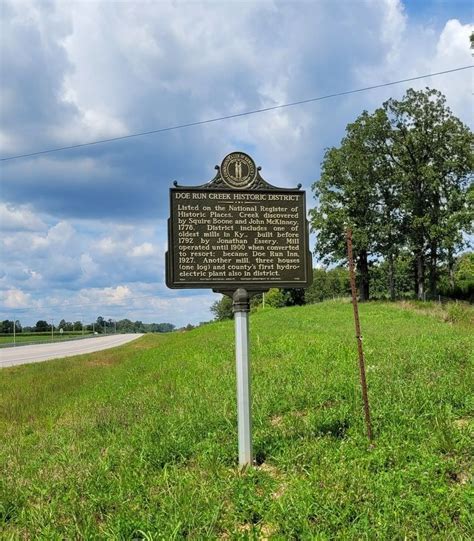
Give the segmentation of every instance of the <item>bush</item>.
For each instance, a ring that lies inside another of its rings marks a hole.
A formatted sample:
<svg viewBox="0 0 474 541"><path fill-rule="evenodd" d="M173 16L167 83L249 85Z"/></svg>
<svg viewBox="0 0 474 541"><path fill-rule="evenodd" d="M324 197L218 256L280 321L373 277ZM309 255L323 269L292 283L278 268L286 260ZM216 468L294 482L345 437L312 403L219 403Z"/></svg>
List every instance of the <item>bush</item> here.
<svg viewBox="0 0 474 541"><path fill-rule="evenodd" d="M286 305L286 301L284 293L280 289L272 288L265 295L265 304L269 306L269 307L278 308L284 307Z"/></svg>
<svg viewBox="0 0 474 541"><path fill-rule="evenodd" d="M474 320L473 313L468 307L462 303L456 302L454 303L449 303L447 306L447 310L446 321L453 323L468 323Z"/></svg>
<svg viewBox="0 0 474 541"><path fill-rule="evenodd" d="M215 316L215 320L220 321L233 318L233 314L232 307L233 302L231 298L224 294L219 301L215 301L212 305L210 309Z"/></svg>

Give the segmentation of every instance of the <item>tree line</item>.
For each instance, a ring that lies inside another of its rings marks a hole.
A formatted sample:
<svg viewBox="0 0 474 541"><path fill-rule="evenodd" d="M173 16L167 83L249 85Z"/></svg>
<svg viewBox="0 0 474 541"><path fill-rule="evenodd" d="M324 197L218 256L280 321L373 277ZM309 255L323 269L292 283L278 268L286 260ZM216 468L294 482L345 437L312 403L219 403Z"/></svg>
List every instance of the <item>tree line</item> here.
<svg viewBox="0 0 474 541"><path fill-rule="evenodd" d="M327 268L317 268L313 270L313 281L310 287L303 289L271 289L264 295L260 294L252 297L250 302L252 310L264 307L279 308L289 306L312 304L332 299L349 298L351 294L348 270L346 266L342 265L331 269ZM455 260L453 276L450 276L446 267L439 274L440 285L440 296L443 301L447 298L454 298L474 302L474 252L460 254ZM387 261L377 261L369 266L369 278L371 285L371 299L376 300L390 300L390 294L388 286L391 272ZM412 259L406 255L399 258L396 268L397 298L402 299L413 299L412 268ZM214 302L210 309L217 321L233 318L232 301L229 297L224 296L219 300ZM451 279L454 279L454 289L450 286Z"/></svg>
<svg viewBox="0 0 474 541"><path fill-rule="evenodd" d="M100 316L92 323L84 324L80 321L70 322L62 318L56 326L53 322L49 322L45 320L38 320L34 326L22 326L20 320L5 320L0 323L0 333L7 334L13 334L15 324L15 333L56 332L79 332L83 331L88 333L95 332L99 334L109 334L114 332L121 333L144 333L155 332L160 333L173 331L176 327L170 323L144 323L141 321L132 321L128 319L115 320L111 319L106 319Z"/></svg>
<svg viewBox="0 0 474 541"><path fill-rule="evenodd" d="M366 111L346 127L346 133L339 146L327 149L321 165L321 177L312 185L316 206L310 212L311 231L316 234L315 254L324 268L315 269L313 285L305 290L270 290L264 298L267 305L277 307L317 302L350 294L346 254L346 229L352 228L360 300L416 297L421 300L449 297L474 301L474 254L469 249L469 238L474 233L473 134L451 111L446 104L446 99L438 90L426 88L420 91L409 89L401 100L389 99L371 114ZM224 297L212 305L211 310L217 320L232 317L231 299ZM264 302L261 295L252 298L254 308Z"/></svg>
<svg viewBox="0 0 474 541"><path fill-rule="evenodd" d="M316 303L329 299L339 298L348 296L350 292L350 287L348 273L346 269L340 267L332 269L314 269L313 274L313 283L308 289L285 289L273 288L264 294L258 294L251 297L250 303L251 311L262 306L275 308ZM232 300L229 296L224 296L219 300L214 302L210 309L217 321L222 320L233 318L232 305Z"/></svg>

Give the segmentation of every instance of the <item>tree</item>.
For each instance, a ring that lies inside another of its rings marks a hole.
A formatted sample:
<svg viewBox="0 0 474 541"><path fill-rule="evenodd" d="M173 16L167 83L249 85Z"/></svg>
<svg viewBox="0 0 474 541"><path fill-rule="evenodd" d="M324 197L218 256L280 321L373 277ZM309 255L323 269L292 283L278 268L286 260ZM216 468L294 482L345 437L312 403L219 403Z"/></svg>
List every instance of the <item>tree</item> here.
<svg viewBox="0 0 474 541"><path fill-rule="evenodd" d="M172 332L175 328L175 325L174 325L170 323L159 323L161 324L157 324L156 332L164 333L168 332Z"/></svg>
<svg viewBox="0 0 474 541"><path fill-rule="evenodd" d="M464 282L469 283L474 283L474 252L469 252L461 255L458 259L456 266L455 278L456 282L460 284Z"/></svg>
<svg viewBox="0 0 474 541"><path fill-rule="evenodd" d="M473 218L473 210L467 196L468 187L472 179L473 159L471 148L474 139L469 129L446 107L446 99L438 90L428 89L422 91L408 90L402 100L389 99L383 106L391 127L389 138L386 145L387 156L402 187L400 200L404 223L404 229L409 245L415 256L415 291L419 299L424 299L426 266L428 269L430 295L436 296L438 264L441 257L450 259L462 244L462 230L468 228Z"/></svg>
<svg viewBox="0 0 474 541"><path fill-rule="evenodd" d="M233 318L233 314L232 307L233 302L231 298L224 294L219 301L215 301L211 306L210 310L214 315L215 320L220 321Z"/></svg>
<svg viewBox="0 0 474 541"><path fill-rule="evenodd" d="M105 331L105 327L104 329L105 323L105 321L103 317L102 316L98 316L96 320L96 323L94 327L95 328L95 332L100 333L104 333Z"/></svg>
<svg viewBox="0 0 474 541"><path fill-rule="evenodd" d="M42 320L38 320L35 326L35 331L38 332L46 332L51 330L51 327L46 321Z"/></svg>
<svg viewBox="0 0 474 541"><path fill-rule="evenodd" d="M4 334L14 333L13 332L13 321L7 320L3 320L1 323L1 325L0 332Z"/></svg>
<svg viewBox="0 0 474 541"><path fill-rule="evenodd" d="M311 304L333 298L346 297L350 295L350 291L349 274L346 268L339 267L329 270L322 268L313 269L313 282L310 287L305 290L305 302Z"/></svg>
<svg viewBox="0 0 474 541"><path fill-rule="evenodd" d="M65 331L70 331L74 330L74 326L73 323L67 321L63 319L62 319L59 324L58 327L59 329L63 329Z"/></svg>
<svg viewBox="0 0 474 541"><path fill-rule="evenodd" d="M292 288L286 289L281 290L285 300L285 306L300 306L305 304L305 289L301 288Z"/></svg>
<svg viewBox="0 0 474 541"><path fill-rule="evenodd" d="M413 255L403 249L391 262L387 259L379 261L371 267L370 271L371 275L371 281L372 297L378 299L388 299L393 300L395 291L391 289L391 282L396 285L396 298L409 298L413 296Z"/></svg>
<svg viewBox="0 0 474 541"><path fill-rule="evenodd" d="M451 269L448 265L443 276L440 285L440 293L444 296L466 300L472 303L474 302L474 252L466 252L456 257Z"/></svg>
<svg viewBox="0 0 474 541"><path fill-rule="evenodd" d="M282 290L277 288L271 288L265 295L265 300L266 306L277 308L285 307L286 303L286 297Z"/></svg>
<svg viewBox="0 0 474 541"><path fill-rule="evenodd" d="M370 295L369 274L369 258L376 252L378 235L377 229L381 207L379 188L381 176L387 174L387 168L378 150L387 134L388 126L384 112L378 109L373 115L363 112L354 123L348 125L340 147L327 150L323 160L321 178L313 184L313 191L319 204L317 208L311 211L311 229L317 233L316 251L324 263L340 262L346 259L345 231L350 226L353 231L353 249L360 280L360 292L361 300L368 300Z"/></svg>
<svg viewBox="0 0 474 541"><path fill-rule="evenodd" d="M377 210L375 214L376 223L375 238L375 252L386 261L386 274L387 282L385 286L389 291L389 296L392 301L396 299L396 290L398 285L396 263L405 243L405 238L403 226L403 213L401 212L402 184L393 163L388 159L385 151L390 135L388 120L382 110L378 110L381 129L376 134L372 151L377 157L377 167L378 171L376 187L375 186L378 202Z"/></svg>
<svg viewBox="0 0 474 541"><path fill-rule="evenodd" d="M126 318L121 320L117 321L117 331L120 333L128 333L133 332L133 325L132 321Z"/></svg>
<svg viewBox="0 0 474 541"><path fill-rule="evenodd" d="M137 320L137 321L134 322L134 332L141 333L146 332L145 326L144 325L142 321ZM111 319L109 319L110 325L112 326L113 324Z"/></svg>
<svg viewBox="0 0 474 541"><path fill-rule="evenodd" d="M73 330L76 331L81 331L82 329L82 322L78 320L73 323Z"/></svg>

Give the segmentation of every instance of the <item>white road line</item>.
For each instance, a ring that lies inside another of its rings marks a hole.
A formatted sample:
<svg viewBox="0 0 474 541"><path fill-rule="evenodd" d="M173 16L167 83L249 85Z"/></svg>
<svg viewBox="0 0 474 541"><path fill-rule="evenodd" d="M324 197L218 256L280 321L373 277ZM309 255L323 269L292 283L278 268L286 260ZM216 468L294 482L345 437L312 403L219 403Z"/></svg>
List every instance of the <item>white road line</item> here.
<svg viewBox="0 0 474 541"><path fill-rule="evenodd" d="M26 346L12 347L0 349L0 368L35 362L40 362L52 359L72 356L84 354L119 346L134 340L144 335L141 334L120 334L108 336L89 338L61 343L39 344Z"/></svg>

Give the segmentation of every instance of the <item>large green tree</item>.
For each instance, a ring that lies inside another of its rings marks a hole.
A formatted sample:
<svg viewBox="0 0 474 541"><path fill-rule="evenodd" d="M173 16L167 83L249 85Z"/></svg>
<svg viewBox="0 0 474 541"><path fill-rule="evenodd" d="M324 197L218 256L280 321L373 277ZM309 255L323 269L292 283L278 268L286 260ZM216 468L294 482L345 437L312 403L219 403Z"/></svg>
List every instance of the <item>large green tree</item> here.
<svg viewBox="0 0 474 541"><path fill-rule="evenodd" d="M425 294L425 277L428 270L430 296L436 296L438 264L442 258L453 259L453 255L462 244L462 232L469 228L473 218L472 207L467 198L467 191L472 180L473 160L472 149L473 137L469 129L447 107L445 98L438 90L430 89L419 91L409 89L402 100L391 99L384 103L383 108L390 124L390 136L386 141L387 156L402 187L400 204L404 220L404 229L410 247L415 257L415 292L421 300Z"/></svg>
<svg viewBox="0 0 474 541"><path fill-rule="evenodd" d="M369 258L376 253L380 239L379 233L381 206L379 189L382 176L387 174L388 168L387 163L380 154L380 148L386 136L387 126L386 117L380 109L372 115L364 111L355 122L347 126L346 135L338 148L333 147L326 151L322 165L321 179L313 184L313 190L319 205L311 211L311 228L317 235L316 251L325 264L344 261L346 254L345 231L349 226L353 231L353 249L360 281L359 286L361 300L368 300L370 295L369 274Z"/></svg>

